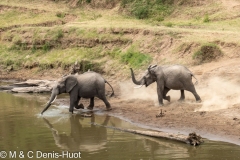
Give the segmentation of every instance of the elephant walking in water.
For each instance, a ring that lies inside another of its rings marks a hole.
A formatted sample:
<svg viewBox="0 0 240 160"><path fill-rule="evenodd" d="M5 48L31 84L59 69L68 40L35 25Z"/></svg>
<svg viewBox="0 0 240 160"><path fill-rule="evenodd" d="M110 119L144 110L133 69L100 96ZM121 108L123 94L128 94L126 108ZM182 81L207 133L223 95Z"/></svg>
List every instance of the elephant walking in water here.
<svg viewBox="0 0 240 160"><path fill-rule="evenodd" d="M59 94L64 93L69 93L70 97L70 105L69 112L73 112L74 107L79 109L78 102L79 102L81 98L90 98L90 104L87 108L92 110L94 106L94 97L98 97L100 99L105 103L107 110L111 110L112 109L110 104L107 100L105 94L105 83L106 83L110 86L112 90L112 94L110 96L114 96L114 91L112 87L101 75L97 73L92 71L89 71L79 75L73 75L67 76L63 78L53 87L51 97L49 101L46 106L41 113L42 114L47 110Z"/></svg>
<svg viewBox="0 0 240 160"><path fill-rule="evenodd" d="M142 78L138 81L135 78L132 68L130 68L131 72L132 80L136 85L141 85L141 86L145 85L146 87L154 82L158 83L157 84L157 90L159 105L162 106L163 104L163 99L168 100L170 103L170 96L166 96L169 90L173 89L174 90L180 90L181 92L181 96L179 100L184 100L185 98L184 90L190 91L195 97L195 98L197 102L201 102L201 98L200 97L197 93L195 89L194 85L192 81L192 77L193 77L197 80L196 78L190 70L185 67L181 65L161 66L153 65L149 65L148 69Z"/></svg>

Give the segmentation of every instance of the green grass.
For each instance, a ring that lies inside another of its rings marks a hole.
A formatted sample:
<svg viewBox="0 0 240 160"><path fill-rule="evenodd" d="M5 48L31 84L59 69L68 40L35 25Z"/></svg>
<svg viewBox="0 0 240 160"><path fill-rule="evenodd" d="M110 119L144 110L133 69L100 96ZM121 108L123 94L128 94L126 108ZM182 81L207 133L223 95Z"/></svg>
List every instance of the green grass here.
<svg viewBox="0 0 240 160"><path fill-rule="evenodd" d="M148 55L138 52L134 51L129 51L127 52L121 56L121 62L122 62L129 65L130 67L139 68L144 66L150 62L151 62L152 58Z"/></svg>
<svg viewBox="0 0 240 160"><path fill-rule="evenodd" d="M173 27L174 24L171 22L166 22L168 23L164 23L164 26L169 27Z"/></svg>
<svg viewBox="0 0 240 160"><path fill-rule="evenodd" d="M77 61L83 63L84 61L85 70L95 68L95 70L102 67L100 66L104 60L104 57L109 56L112 60L117 60L116 62L120 64L124 64L134 68L140 68L148 63L152 60L150 56L146 54L141 53L136 49L132 47L125 52L120 50L119 48L116 48L111 51L105 50L104 46L100 46L91 48L86 48L82 47L74 48L60 49L56 48L50 49L49 45L45 44L42 49L31 49L20 48L16 48L12 47L10 48L4 45L0 45L0 62L6 67L10 66L14 66L14 69L19 69L24 67L35 66L36 63L41 70L45 70L45 69L61 67L65 69L69 67Z"/></svg>
<svg viewBox="0 0 240 160"><path fill-rule="evenodd" d="M132 46L126 52L119 50L121 49L116 49L112 51L107 53L108 55L114 59L117 59L122 63L131 67L136 68L141 68L146 65L150 63L152 60L151 56L147 54L142 53L135 48L137 47Z"/></svg>
<svg viewBox="0 0 240 160"><path fill-rule="evenodd" d="M5 11L2 14L1 12L0 21L0 27L6 27L14 25L18 25L35 24L40 23L48 21L53 21L58 19L58 18L55 14L50 12L40 13L34 13L30 11L24 11L24 12L16 10L10 10L12 9Z"/></svg>

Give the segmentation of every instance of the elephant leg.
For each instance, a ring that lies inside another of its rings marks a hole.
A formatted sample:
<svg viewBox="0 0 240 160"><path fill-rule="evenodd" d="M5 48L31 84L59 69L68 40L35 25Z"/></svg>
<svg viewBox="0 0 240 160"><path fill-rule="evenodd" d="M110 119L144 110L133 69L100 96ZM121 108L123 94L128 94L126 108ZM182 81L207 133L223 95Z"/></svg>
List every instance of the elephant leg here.
<svg viewBox="0 0 240 160"><path fill-rule="evenodd" d="M79 104L80 99L82 98L80 96L78 99L78 105L74 107L77 109L84 109L84 105L81 103Z"/></svg>
<svg viewBox="0 0 240 160"><path fill-rule="evenodd" d="M161 106L165 105L163 103L163 89L162 88L158 86L157 89L158 97L159 105Z"/></svg>
<svg viewBox="0 0 240 160"><path fill-rule="evenodd" d="M200 97L197 93L193 84L191 85L185 90L189 91L194 95L197 102L201 102L201 98Z"/></svg>
<svg viewBox="0 0 240 160"><path fill-rule="evenodd" d="M78 108L78 103L80 99L77 95L76 93L72 92L69 93L70 97L70 102L69 113L70 111L73 115L74 106L76 108Z"/></svg>
<svg viewBox="0 0 240 160"><path fill-rule="evenodd" d="M94 106L94 97L90 98L90 104L87 108L87 109L92 110Z"/></svg>
<svg viewBox="0 0 240 160"><path fill-rule="evenodd" d="M185 95L184 90L181 90L181 96L179 100L177 101L184 101L185 97Z"/></svg>
<svg viewBox="0 0 240 160"><path fill-rule="evenodd" d="M107 111L112 110L110 103L108 102L105 96L100 96L102 97L98 97L105 103L107 110Z"/></svg>
<svg viewBox="0 0 240 160"><path fill-rule="evenodd" d="M170 96L166 96L170 89L166 87L164 87L163 95L163 99L164 99L170 102L170 98L171 100Z"/></svg>
<svg viewBox="0 0 240 160"><path fill-rule="evenodd" d="M71 97L70 99L70 103L69 112L71 112L73 114L74 107L77 108L78 106L78 101L76 100L71 100Z"/></svg>

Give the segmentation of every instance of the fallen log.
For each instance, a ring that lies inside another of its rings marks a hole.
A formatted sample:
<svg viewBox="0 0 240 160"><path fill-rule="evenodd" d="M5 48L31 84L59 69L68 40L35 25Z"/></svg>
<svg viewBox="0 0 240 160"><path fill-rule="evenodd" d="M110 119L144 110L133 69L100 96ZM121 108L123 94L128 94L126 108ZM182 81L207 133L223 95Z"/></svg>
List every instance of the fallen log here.
<svg viewBox="0 0 240 160"><path fill-rule="evenodd" d="M44 87L37 86L33 87L18 87L11 89L12 92L19 93L40 93L47 92L51 92L51 89L53 88L48 87Z"/></svg>
<svg viewBox="0 0 240 160"><path fill-rule="evenodd" d="M163 132L157 131L148 131L140 130L126 129L114 127L107 126L101 125L94 123L91 124L100 126L117 130L131 133L143 135L153 137L159 138L163 138L173 140L178 141L195 146L199 145L204 142L201 136L196 134L195 132L189 134L189 136L184 135L180 134L175 134Z"/></svg>
<svg viewBox="0 0 240 160"><path fill-rule="evenodd" d="M34 93L51 92L51 91L52 88L55 83L55 81L43 80L26 80L28 81L17 83L16 83L6 86L0 86L0 90L6 90L18 93Z"/></svg>

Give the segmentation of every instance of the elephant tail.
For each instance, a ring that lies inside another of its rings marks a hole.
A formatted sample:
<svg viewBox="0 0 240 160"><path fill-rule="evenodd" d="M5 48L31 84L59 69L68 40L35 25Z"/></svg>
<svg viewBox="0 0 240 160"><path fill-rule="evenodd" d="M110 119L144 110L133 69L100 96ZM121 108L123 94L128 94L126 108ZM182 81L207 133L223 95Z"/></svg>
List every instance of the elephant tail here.
<svg viewBox="0 0 240 160"><path fill-rule="evenodd" d="M191 76L195 78L196 80L195 85L199 84L198 83L198 79L193 75L195 74L191 73Z"/></svg>
<svg viewBox="0 0 240 160"><path fill-rule="evenodd" d="M110 96L111 98L114 94L114 91L112 86L105 80L105 84L106 83L111 87L112 91L111 95Z"/></svg>

